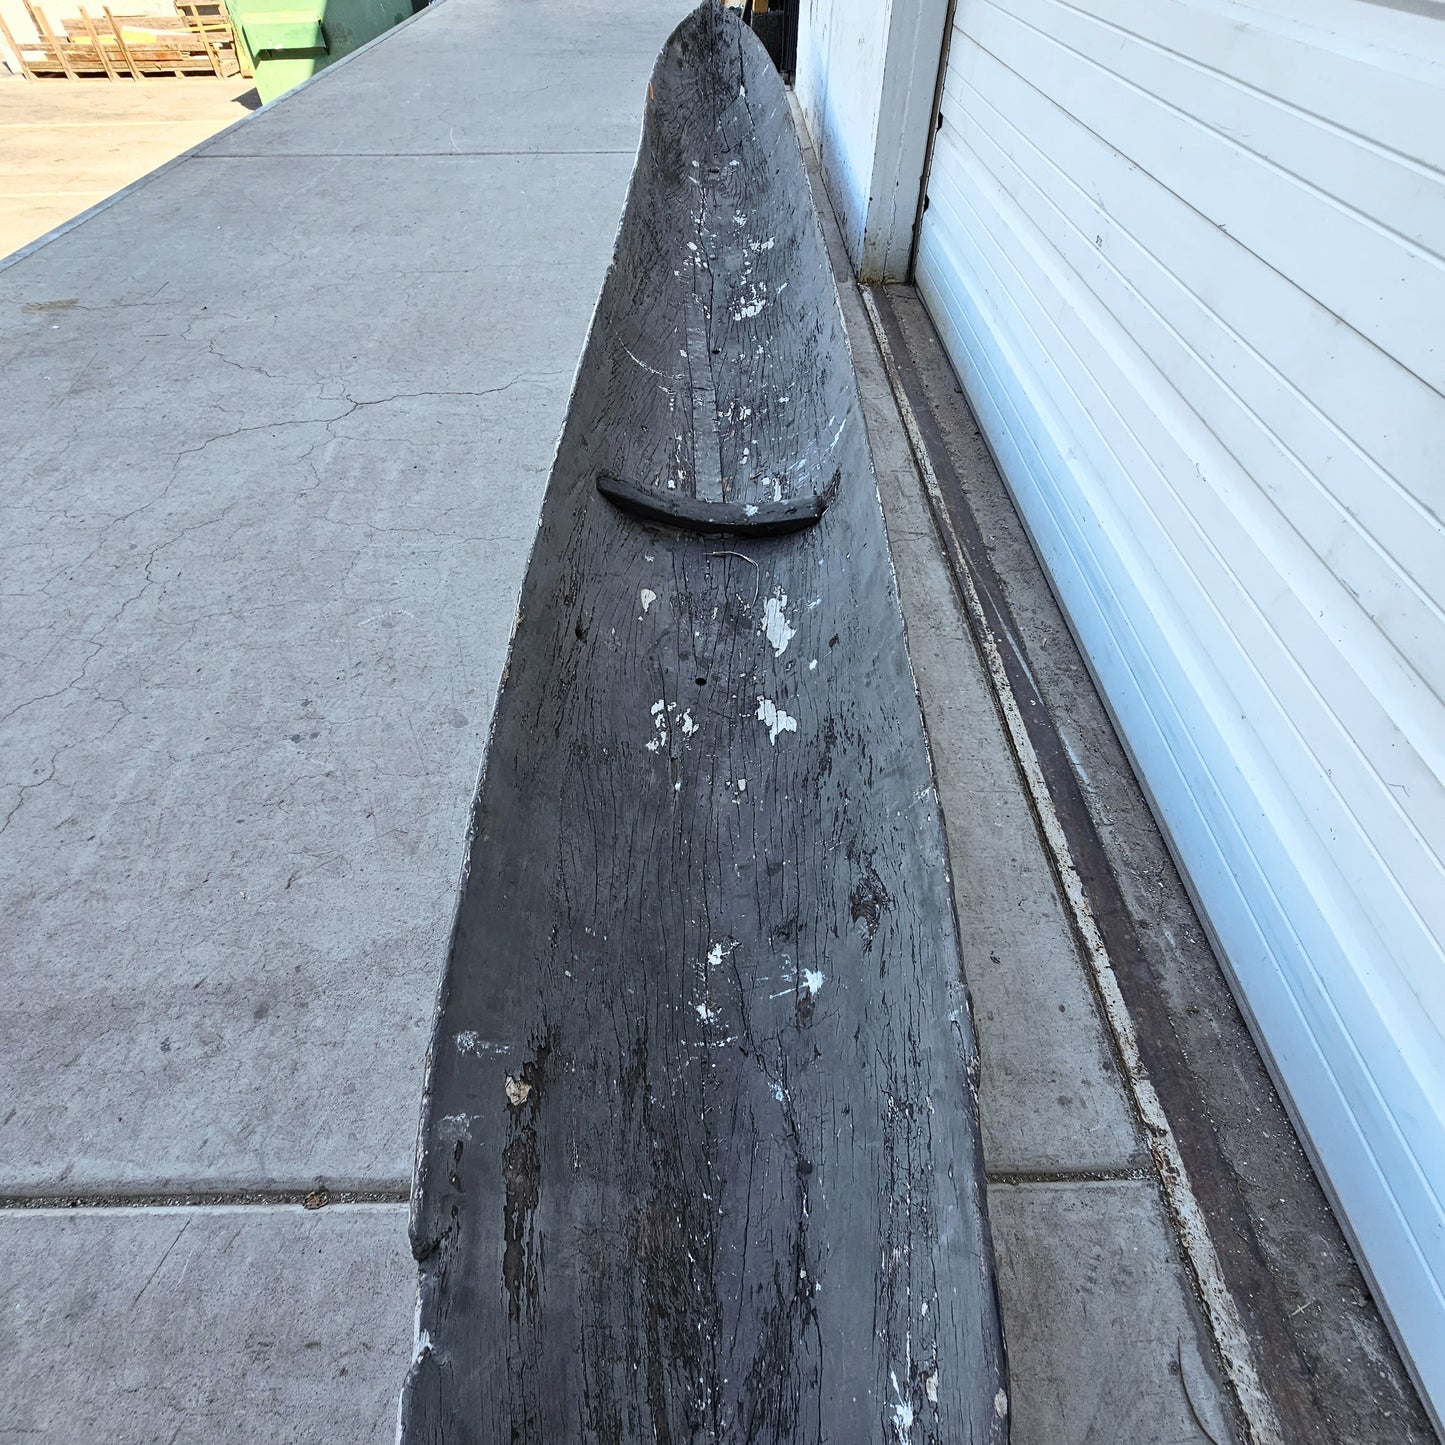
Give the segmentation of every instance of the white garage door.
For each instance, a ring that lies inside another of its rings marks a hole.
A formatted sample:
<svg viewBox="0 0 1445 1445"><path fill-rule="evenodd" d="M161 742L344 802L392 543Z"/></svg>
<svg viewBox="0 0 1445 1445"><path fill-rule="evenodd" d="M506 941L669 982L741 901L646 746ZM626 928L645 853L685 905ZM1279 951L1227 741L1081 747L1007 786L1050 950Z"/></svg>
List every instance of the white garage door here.
<svg viewBox="0 0 1445 1445"><path fill-rule="evenodd" d="M919 247L917 280L1268 1052L1438 1413L1445 1397L1445 531L1445 5L1338 0L1239 5L1210 0L959 0Z"/></svg>

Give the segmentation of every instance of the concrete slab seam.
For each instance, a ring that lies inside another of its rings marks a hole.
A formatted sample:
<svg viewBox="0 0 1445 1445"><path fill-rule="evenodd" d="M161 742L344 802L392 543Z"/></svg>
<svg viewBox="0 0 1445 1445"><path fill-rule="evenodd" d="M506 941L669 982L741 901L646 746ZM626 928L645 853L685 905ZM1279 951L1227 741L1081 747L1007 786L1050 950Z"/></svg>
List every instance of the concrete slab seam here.
<svg viewBox="0 0 1445 1445"><path fill-rule="evenodd" d="M967 564L958 570L966 606L1016 759L1049 852L1115 1047L1128 1090L1142 1123L1166 1201L1202 1302L1219 1356L1252 1445L1282 1445L1283 1438L1274 1408L1260 1381L1252 1347L1226 1283L1222 1267L1170 1125L1143 1062L1137 1036L1033 746L1007 676L997 639L988 623ZM904 392L895 358L874 298L866 287L858 287L937 524L953 533L941 490L911 405ZM957 537L951 537L953 555L965 556Z"/></svg>
<svg viewBox="0 0 1445 1445"><path fill-rule="evenodd" d="M256 1208L301 1206L313 1211L344 1205L406 1205L410 1198L410 1186L362 1190L330 1189L321 1184L260 1190L140 1192L110 1191L91 1194L0 1194L0 1210L20 1213L53 1212L75 1213L109 1210L159 1210L185 1208Z"/></svg>
<svg viewBox="0 0 1445 1445"><path fill-rule="evenodd" d="M988 1170L985 1177L989 1185L1062 1185L1153 1181L1154 1171L1141 1167L1112 1169L1012 1170Z"/></svg>
<svg viewBox="0 0 1445 1445"><path fill-rule="evenodd" d="M287 1202L220 1202L207 1206L209 1214L259 1217L271 1213L330 1215L339 1217L351 1214L403 1213L407 1206L406 1197L385 1199L336 1201L323 1208L309 1208L299 1201ZM142 1204L110 1204L73 1208L50 1201L41 1206L10 1211L8 1215L0 1214L0 1221L37 1218L92 1219L117 1216L132 1217L195 1214L196 1206L190 1202Z"/></svg>

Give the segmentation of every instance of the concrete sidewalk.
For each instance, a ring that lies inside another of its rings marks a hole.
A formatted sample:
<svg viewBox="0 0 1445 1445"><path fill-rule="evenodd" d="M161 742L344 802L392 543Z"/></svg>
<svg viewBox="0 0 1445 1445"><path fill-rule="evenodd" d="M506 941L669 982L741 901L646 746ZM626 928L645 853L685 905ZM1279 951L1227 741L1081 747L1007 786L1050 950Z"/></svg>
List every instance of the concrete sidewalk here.
<svg viewBox="0 0 1445 1445"><path fill-rule="evenodd" d="M475 782L538 507L633 164L648 73L685 0L617 7L565 1L448 0L0 270L0 366L6 378L3 525L7 541L0 713L0 936L8 1006L0 1017L0 1193L16 1206L0 1212L0 1387L7 1438L61 1441L389 1440L410 1347L415 1280L404 1229L423 1063ZM299 1200L319 1188L360 1203L305 1214Z"/></svg>

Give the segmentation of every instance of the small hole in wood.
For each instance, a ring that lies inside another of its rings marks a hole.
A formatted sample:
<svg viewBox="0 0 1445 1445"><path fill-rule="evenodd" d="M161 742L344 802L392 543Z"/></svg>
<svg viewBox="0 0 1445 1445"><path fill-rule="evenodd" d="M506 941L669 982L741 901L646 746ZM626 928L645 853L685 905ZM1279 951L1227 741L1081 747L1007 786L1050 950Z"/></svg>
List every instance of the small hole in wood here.
<svg viewBox="0 0 1445 1445"><path fill-rule="evenodd" d="M707 678L704 676L697 676L695 680L696 685L700 687L705 686L707 682Z"/></svg>

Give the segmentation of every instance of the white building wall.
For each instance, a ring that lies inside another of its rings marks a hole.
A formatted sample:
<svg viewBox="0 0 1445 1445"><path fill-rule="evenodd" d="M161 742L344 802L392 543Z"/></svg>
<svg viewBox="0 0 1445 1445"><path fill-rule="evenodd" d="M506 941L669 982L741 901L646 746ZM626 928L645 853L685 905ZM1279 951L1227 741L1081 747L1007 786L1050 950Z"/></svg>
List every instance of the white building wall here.
<svg viewBox="0 0 1445 1445"><path fill-rule="evenodd" d="M869 7L852 0L808 0L799 28L795 91L817 150L826 183L835 205L844 239L855 268L861 260L863 231L882 94L883 62L886 46L886 7Z"/></svg>
<svg viewBox="0 0 1445 1445"><path fill-rule="evenodd" d="M1445 19L1355 0L1241 5L1222 0L962 0L957 13L920 245L917 278L1277 1074L1429 1394L1445 1400L1445 471Z"/></svg>
<svg viewBox="0 0 1445 1445"><path fill-rule="evenodd" d="M1445 518L1445 4L1270 0L958 0L916 277L1272 1065L1438 1416L1445 1404ZM814 135L879 136L856 62L858 15L844 0L819 0L835 40L809 33ZM860 143L829 182L847 210L869 162ZM826 66L842 34L838 9L851 16L848 80ZM878 51L884 21L875 7L865 27Z"/></svg>
<svg viewBox="0 0 1445 1445"><path fill-rule="evenodd" d="M799 34L795 89L819 154L826 183L836 205L849 255L860 276L869 281L906 280L947 12L947 0L806 0Z"/></svg>

